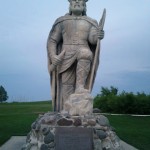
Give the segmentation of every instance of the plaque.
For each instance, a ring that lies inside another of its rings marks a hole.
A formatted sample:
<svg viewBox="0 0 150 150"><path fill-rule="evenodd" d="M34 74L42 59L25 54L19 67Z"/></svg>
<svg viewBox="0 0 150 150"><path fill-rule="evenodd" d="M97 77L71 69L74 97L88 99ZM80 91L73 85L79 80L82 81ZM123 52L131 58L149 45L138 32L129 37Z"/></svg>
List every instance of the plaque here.
<svg viewBox="0 0 150 150"><path fill-rule="evenodd" d="M56 146L56 150L93 150L93 130L88 128L80 128L68 127L70 128L62 127L58 127L60 128L56 128L55 139Z"/></svg>

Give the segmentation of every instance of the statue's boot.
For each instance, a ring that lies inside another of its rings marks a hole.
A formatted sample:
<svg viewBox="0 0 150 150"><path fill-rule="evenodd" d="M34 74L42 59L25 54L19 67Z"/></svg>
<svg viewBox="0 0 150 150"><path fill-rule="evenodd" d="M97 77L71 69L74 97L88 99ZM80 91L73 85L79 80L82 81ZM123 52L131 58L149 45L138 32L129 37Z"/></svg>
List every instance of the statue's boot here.
<svg viewBox="0 0 150 150"><path fill-rule="evenodd" d="M87 89L85 89L85 86L86 80L89 74L91 61L89 60L84 59L80 59L77 64L76 77L76 88L75 93L86 93L90 91Z"/></svg>

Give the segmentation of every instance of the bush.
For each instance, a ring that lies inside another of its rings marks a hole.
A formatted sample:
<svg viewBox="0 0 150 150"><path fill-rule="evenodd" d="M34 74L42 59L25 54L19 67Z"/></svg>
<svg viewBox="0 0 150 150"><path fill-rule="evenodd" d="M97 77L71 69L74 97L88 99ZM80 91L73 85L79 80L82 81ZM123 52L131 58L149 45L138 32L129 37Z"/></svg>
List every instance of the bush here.
<svg viewBox="0 0 150 150"><path fill-rule="evenodd" d="M118 94L118 89L113 87L107 88L102 87L101 93L97 95L94 99L94 108L98 108L102 110L102 112L114 113L131 114L150 114L150 95L146 95L145 93L141 93L133 94L131 91L130 93L123 91L122 93Z"/></svg>

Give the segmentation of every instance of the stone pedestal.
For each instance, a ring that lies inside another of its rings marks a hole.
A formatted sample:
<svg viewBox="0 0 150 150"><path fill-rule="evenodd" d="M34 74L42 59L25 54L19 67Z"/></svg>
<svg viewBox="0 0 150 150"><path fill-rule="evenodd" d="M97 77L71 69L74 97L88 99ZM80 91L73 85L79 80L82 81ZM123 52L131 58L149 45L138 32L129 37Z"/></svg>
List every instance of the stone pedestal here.
<svg viewBox="0 0 150 150"><path fill-rule="evenodd" d="M71 94L66 102L65 101L64 107L64 111L68 112L70 115L75 116L73 115L77 115L81 116L86 114L87 115L92 114L93 110L93 97L89 94L91 93L86 92L88 93L82 93L78 94L74 93L76 94Z"/></svg>
<svg viewBox="0 0 150 150"><path fill-rule="evenodd" d="M68 134L70 131L70 135L73 139L72 132L71 134L70 130L75 133L75 131L80 131L84 133L86 132L82 131L85 129L85 131L89 129L93 133L91 134L83 134L84 137L85 135L85 139L82 138L80 132L79 134L79 138L81 138L84 142L82 146L83 147L86 142L92 141L92 148L89 150L122 150L122 148L120 144L120 140L113 129L110 125L108 119L104 116L99 114L95 114L78 116L72 116L68 113L64 114L58 113L49 112L42 115L40 115L38 119L31 125L31 130L27 137L26 143L22 149L23 150L58 150L57 147L57 143L60 147L59 143L58 136L61 137L61 133L59 135L59 131L61 132L64 129ZM67 150L64 148L66 148L65 144L72 144L69 142L73 142L73 140L67 140L69 138L66 138L63 143L62 148L61 150ZM79 147L79 143L78 140L74 141ZM73 146L71 150L77 150ZM76 133L74 135L77 137ZM86 136L89 135L89 138ZM63 136L67 137L67 135L65 136L66 135ZM76 138L74 137L74 139L78 139ZM61 131L60 130L61 127Z"/></svg>

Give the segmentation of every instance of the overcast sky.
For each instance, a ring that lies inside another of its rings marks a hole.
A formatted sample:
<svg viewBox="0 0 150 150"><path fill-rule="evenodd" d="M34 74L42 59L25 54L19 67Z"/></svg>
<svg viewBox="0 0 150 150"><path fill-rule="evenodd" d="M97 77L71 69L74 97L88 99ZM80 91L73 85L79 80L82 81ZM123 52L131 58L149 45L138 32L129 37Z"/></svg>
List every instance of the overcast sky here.
<svg viewBox="0 0 150 150"><path fill-rule="evenodd" d="M1 0L0 9L0 84L7 90L9 97L9 101L25 101L46 100L50 99L50 88L49 75L47 69L47 62L46 43L49 32L55 20L60 16L62 16L68 12L69 2L66 0ZM106 20L104 28L105 32L105 37L101 42L100 64L92 94L95 95L100 92L101 86L108 87L113 86L117 87L120 91L124 90L130 92L141 92L150 93L150 18L150 0L144 0L90 0L87 3L87 15L99 21L104 8L106 8L107 12Z"/></svg>

